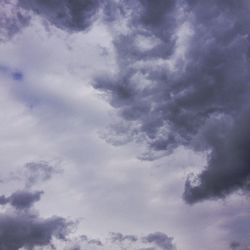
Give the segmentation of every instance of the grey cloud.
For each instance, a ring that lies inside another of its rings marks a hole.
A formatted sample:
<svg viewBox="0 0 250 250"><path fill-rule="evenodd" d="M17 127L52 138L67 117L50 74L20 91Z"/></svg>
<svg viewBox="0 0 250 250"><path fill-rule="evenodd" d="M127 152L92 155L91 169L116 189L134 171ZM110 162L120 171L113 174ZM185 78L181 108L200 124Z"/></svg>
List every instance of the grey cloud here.
<svg viewBox="0 0 250 250"><path fill-rule="evenodd" d="M101 241L97 239L92 239L88 241L88 244L93 244L98 246L102 246L103 245Z"/></svg>
<svg viewBox="0 0 250 250"><path fill-rule="evenodd" d="M67 249L73 250L88 249L92 249L92 247L101 247L104 249L115 249L146 250L153 250L157 249L168 250L174 250L176 249L173 243L173 238L166 235L165 233L159 232L152 233L143 237L131 234L123 234L119 232L112 232L108 238L104 241L94 239L90 240L88 236L84 235L74 239L71 239L70 245Z"/></svg>
<svg viewBox="0 0 250 250"><path fill-rule="evenodd" d="M0 198L0 205L4 205L8 203L9 201L9 200L5 195L1 195Z"/></svg>
<svg viewBox="0 0 250 250"><path fill-rule="evenodd" d="M43 193L42 191L30 192L25 190L21 190L15 192L8 197L4 196L5 195L0 196L0 205L4 205L9 204L19 210L25 209L29 209L34 203L40 200L41 196Z"/></svg>
<svg viewBox="0 0 250 250"><path fill-rule="evenodd" d="M50 180L54 175L62 173L64 171L60 167L46 161L37 161L35 162L27 162L23 167L23 168L11 173L7 176L3 176L2 182L15 181L19 181L24 184L23 185L24 190L28 190L33 187L37 184L40 184Z"/></svg>
<svg viewBox="0 0 250 250"><path fill-rule="evenodd" d="M34 192L24 191L18 191L12 194L9 198L9 203L17 209L24 209L29 208L36 202L40 200L41 196L43 193L42 191L38 191Z"/></svg>
<svg viewBox="0 0 250 250"><path fill-rule="evenodd" d="M155 232L150 234L145 237L144 236L144 241L149 243L153 243L161 249L164 250L171 250L175 249L175 247L172 242L173 240L173 238L168 236L164 233L160 232Z"/></svg>
<svg viewBox="0 0 250 250"><path fill-rule="evenodd" d="M6 65L1 64L0 67L0 74L4 76L6 76L13 79L13 80L18 81L22 81L24 79L24 75L22 71L16 70Z"/></svg>
<svg viewBox="0 0 250 250"><path fill-rule="evenodd" d="M124 235L121 233L111 233L111 242L116 243L122 243L118 245L122 248L129 249L153 249L172 250L176 249L174 244L173 243L173 238L162 232L154 232L142 237L139 237L135 235ZM128 245L124 245L123 243L129 243Z"/></svg>
<svg viewBox="0 0 250 250"><path fill-rule="evenodd" d="M102 241L98 239L90 238L89 236L85 235L81 235L80 237L74 238L70 240L70 247L69 245L67 249L72 250L78 250L92 248L90 249L97 247L103 247L104 245Z"/></svg>
<svg viewBox="0 0 250 250"><path fill-rule="evenodd" d="M236 9L233 1L218 3L212 1L215 10L212 11L204 6L203 16L197 15L197 22L201 22L204 27L197 32L196 41L190 50L190 55L196 52L199 57L195 56L194 59L200 61L197 70L197 74L193 73L197 80L202 79L206 88L201 93L197 87L197 94L202 94L201 97L207 102L206 106L213 107L213 111L208 112L200 129L198 138L201 148L204 147L210 151L208 158L208 164L204 171L198 176L198 185L193 185L191 181L187 180L184 196L187 202L191 203L208 198L213 198L224 197L228 194L240 188L245 188L248 184L250 172L249 165L250 161L248 155L250 139L247 130L249 123L249 103L247 96L249 93L249 73L247 69L249 66L249 39L247 36L249 29L245 24L249 21L246 11L250 9L246 1L239 1ZM201 4L197 4L194 8L201 11ZM199 101L196 105L202 105L203 101ZM208 20L213 16L215 17L214 21ZM211 31L208 33L205 29L209 27ZM201 45L207 41L207 46ZM207 52L198 51L203 49ZM197 36L202 37L197 40ZM203 79L205 75L207 80Z"/></svg>
<svg viewBox="0 0 250 250"><path fill-rule="evenodd" d="M81 250L81 247L77 245L77 246L70 247L70 250Z"/></svg>
<svg viewBox="0 0 250 250"><path fill-rule="evenodd" d="M25 180L25 186L28 188L38 183L44 182L52 178L52 176L61 172L61 171L59 168L52 165L48 162L44 161L39 161L41 162L29 162L25 164L23 173Z"/></svg>
<svg viewBox="0 0 250 250"><path fill-rule="evenodd" d="M120 242L124 241L128 240L126 241L136 242L138 239L138 237L134 235L124 235L121 233L113 233L115 232L111 233L111 240L114 242L118 242L116 241Z"/></svg>
<svg viewBox="0 0 250 250"><path fill-rule="evenodd" d="M61 29L66 30L69 32L80 31L84 30L90 27L90 26L95 19L97 15L101 2L98 0L62 0L64 1L56 0L49 0L45 1L37 0L19 0L19 5L25 9L30 10L44 18L52 24Z"/></svg>
<svg viewBox="0 0 250 250"><path fill-rule="evenodd" d="M1 0L0 2L1 6L0 13L0 41L5 41L11 38L30 23L30 16L21 9L17 7L15 1L9 0Z"/></svg>
<svg viewBox="0 0 250 250"><path fill-rule="evenodd" d="M57 217L53 217L46 219L41 218L31 214L22 214L22 217L18 214L0 214L0 229L1 227L0 236L0 248L4 250L17 250L23 247L26 249L32 249L36 246L50 246L53 236L64 241L67 234L67 229L68 225L64 218Z"/></svg>
<svg viewBox="0 0 250 250"><path fill-rule="evenodd" d="M248 155L250 139L248 131L249 123L249 39L249 2L244 0L238 1L207 1L170 1L152 1L140 1L140 8L134 8L128 23L131 31L129 34L115 34L114 40L119 68L117 74L98 76L94 86L108 95L111 105L117 109L118 113L129 125L126 133L135 140L145 141L152 152L170 153L179 146L189 147L195 150L207 153L208 162L203 171L195 181L188 179L185 185L184 199L189 203L193 203L206 199L221 198L234 191L248 186L250 174L250 160ZM139 33L144 39L153 38L160 42L149 48L142 50L140 46L136 45L136 38ZM159 16L155 15L153 6L160 9Z"/></svg>
<svg viewBox="0 0 250 250"><path fill-rule="evenodd" d="M7 250L17 250L23 247L28 250L34 249L35 246L43 246L52 247L52 239L55 238L65 241L68 234L73 223L68 221L61 217L55 216L48 218L43 218L38 215L31 212L30 209L34 202L39 201L41 196L42 192L37 192L17 191L8 197L2 196L0 197L1 205L8 204L13 206L17 209L13 211L7 209L5 213L0 213L0 249Z"/></svg>
<svg viewBox="0 0 250 250"><path fill-rule="evenodd" d="M236 241L232 241L230 244L230 249L235 250L240 249L238 248L242 245L240 243Z"/></svg>

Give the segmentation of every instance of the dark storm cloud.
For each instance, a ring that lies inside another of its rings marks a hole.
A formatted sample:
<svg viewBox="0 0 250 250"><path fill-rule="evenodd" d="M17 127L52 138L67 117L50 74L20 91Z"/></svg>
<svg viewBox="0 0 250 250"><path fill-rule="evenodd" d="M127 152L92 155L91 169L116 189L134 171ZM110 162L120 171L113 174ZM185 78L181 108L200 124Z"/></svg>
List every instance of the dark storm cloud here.
<svg viewBox="0 0 250 250"><path fill-rule="evenodd" d="M63 218L56 216L45 219L36 214L32 213L29 209L33 204L35 202L39 201L41 196L42 192L17 191L8 197L2 196L0 197L1 205L9 204L16 208L14 211L7 209L5 213L0 213L0 249L7 250L17 250L23 247L28 250L32 249L36 246L52 246L52 240L54 237L60 240L66 240L66 237L69 232L72 223L67 221Z"/></svg>
<svg viewBox="0 0 250 250"><path fill-rule="evenodd" d="M216 1L211 1L210 9L204 4L197 2L193 7L197 14L194 23L201 23L201 27L196 32L194 37L195 41L191 46L189 54L193 64L190 68L191 75L196 83L194 90L197 94L189 100L194 103L196 108L199 105L206 114L205 118L198 114L196 120L202 118L198 127L196 127L197 133L198 149L205 149L210 150L208 157L208 164L204 171L198 176L198 184L193 184L189 179L186 183L186 188L184 196L187 202L192 203L206 198L223 197L229 193L240 188L245 188L248 184L250 174L250 170L249 166L250 162L249 154L250 140L248 129L250 123L249 116L250 108L248 99L249 91L249 28L247 24L249 21L248 13L249 9L249 5L248 1L238 1L236 6L236 1L223 1L220 3ZM195 71L191 69L196 61ZM201 97L201 100L197 101L197 97Z"/></svg>
<svg viewBox="0 0 250 250"><path fill-rule="evenodd" d="M211 198L221 198L238 189L244 188L248 185L250 174L250 160L249 156L250 140L248 129L250 124L249 85L249 56L250 52L249 29L249 1L244 0L236 1L211 1L187 0L185 1L140 1L138 7L133 9L132 13L128 18L130 33L115 35L114 40L119 68L117 73L112 75L102 75L97 78L95 87L108 95L111 103L118 111L120 115L129 125L126 133L133 138L146 141L152 151L168 153L179 146L191 147L195 150L207 152L208 162L204 171L194 180L188 179L185 186L184 199L189 203ZM158 41L154 46L144 49L135 42L139 34L144 39L152 38ZM185 40L181 40L185 33L185 24L190 29L189 34ZM135 3L128 2L127 9Z"/></svg>
<svg viewBox="0 0 250 250"><path fill-rule="evenodd" d="M89 27L95 19L99 9L101 1L97 0L46 0L47 1L39 0L19 0L19 5L25 9L30 10L39 15L52 24L61 29L71 32L77 31L81 31Z"/></svg>

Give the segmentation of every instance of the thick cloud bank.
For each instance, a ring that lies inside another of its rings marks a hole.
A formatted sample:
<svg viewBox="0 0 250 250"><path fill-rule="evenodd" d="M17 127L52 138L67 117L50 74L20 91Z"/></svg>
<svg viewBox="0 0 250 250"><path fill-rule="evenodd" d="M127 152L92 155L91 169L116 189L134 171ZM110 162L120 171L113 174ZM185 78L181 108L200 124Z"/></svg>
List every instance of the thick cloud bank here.
<svg viewBox="0 0 250 250"><path fill-rule="evenodd" d="M112 104L126 123L125 130L130 139L146 141L151 151L164 154L169 153L179 146L189 147L207 154L207 163L202 173L193 180L189 178L185 184L184 198L189 204L206 199L224 197L235 190L248 188L250 174L249 159L250 138L248 130L250 124L249 107L249 32L249 15L250 5L248 0L213 0L209 1L193 0L180 0L176 1L168 0L113 1L103 4L99 1L84 0L60 1L56 0L42 1L19 0L13 20L4 15L2 21L5 32L16 33L18 29L28 23L29 17L23 15L21 11L30 11L39 15L57 27L69 32L82 31L91 25L100 11L100 7L113 35L118 70L114 73L101 74L95 81L95 87L108 95ZM145 158L152 158L149 153Z"/></svg>
<svg viewBox="0 0 250 250"><path fill-rule="evenodd" d="M202 173L193 180L187 179L185 186L184 198L189 204L206 199L223 197L236 190L244 188L248 185L250 174L250 161L249 152L250 144L249 127L250 123L249 88L249 14L250 6L248 0L212 1L187 0L183 1L153 1L141 0L136 4L129 1L123 4L128 30L115 33L114 42L117 55L118 69L117 74L108 74L99 76L94 86L108 95L111 103L127 123L126 133L136 140L141 139L147 142L152 151L168 153L179 146L191 147L195 150L207 153L207 165Z"/></svg>
<svg viewBox="0 0 250 250"><path fill-rule="evenodd" d="M235 190L247 188L250 174L248 150L250 146L250 140L248 129L250 123L249 116L249 20L250 3L246 0L213 1L185 0L174 1L170 0L111 1L102 5L100 1L85 0L63 1L34 1L24 0L18 2L21 9L29 10L41 16L52 24L69 32L86 30L92 24L101 8L112 33L118 68L117 73L103 74L97 77L94 86L106 93L110 98L110 102L117 110L126 123L125 128L116 129L124 132L132 139L145 141L149 147L151 152L169 153L179 146L191 147L195 150L207 153L207 165L202 173L193 180L189 178L185 184L184 198L189 204L206 199L224 197ZM144 158L152 158L151 154L146 154Z"/></svg>

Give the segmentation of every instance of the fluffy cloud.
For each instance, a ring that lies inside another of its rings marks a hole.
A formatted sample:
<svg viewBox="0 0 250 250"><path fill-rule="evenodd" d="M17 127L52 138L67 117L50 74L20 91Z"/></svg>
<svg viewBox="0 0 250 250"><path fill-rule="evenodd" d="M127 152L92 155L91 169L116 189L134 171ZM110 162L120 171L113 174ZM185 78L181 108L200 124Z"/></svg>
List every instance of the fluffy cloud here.
<svg viewBox="0 0 250 250"><path fill-rule="evenodd" d="M120 233L111 233L111 240L114 242L118 242L116 241L122 242L127 240L128 241L134 242L138 240L138 239L139 238L134 235L124 235Z"/></svg>
<svg viewBox="0 0 250 250"><path fill-rule="evenodd" d="M70 1L31 1L26 0L17 2L17 13L10 18L15 18L13 26L5 14L2 18L5 30L13 34L28 22L28 14L24 17L20 13L30 10L44 18L57 27L70 32L84 30L92 24L101 8L104 7L104 15L114 22L108 23L114 28L117 24L116 20L118 16L124 20L126 28L113 32L118 69L115 74L108 74L97 77L94 87L108 94L110 98L110 102L118 111L120 115L128 124L126 132L133 139L146 141L153 152L169 153L179 146L184 146L207 153L207 165L202 173L194 179L187 179L183 196L188 203L194 203L201 200L212 198L221 198L234 191L248 186L250 172L248 167L249 163L248 150L250 143L247 129L249 125L249 69L249 17L248 12L250 7L248 1L241 0L236 3L234 0L218 2L214 0L207 3L193 0L179 1L156 1L142 0L137 2L131 1L113 1L104 6L98 1L82 1L78 0ZM13 78L19 80L22 75L14 73ZM144 158L151 158L151 154L146 154Z"/></svg>
<svg viewBox="0 0 250 250"><path fill-rule="evenodd" d="M30 208L33 204L34 203L40 200L41 196L44 193L41 191L31 192L23 190L19 190L21 191L17 191L10 196L9 197L1 196L1 204L4 205L8 203L12 205L14 207L19 210Z"/></svg>
<svg viewBox="0 0 250 250"><path fill-rule="evenodd" d="M30 20L30 17L26 12L19 8L17 8L15 0L1 0L0 2L1 6L0 13L0 41L6 41L10 38L12 37L29 24Z"/></svg>
<svg viewBox="0 0 250 250"><path fill-rule="evenodd" d="M67 221L61 217L55 216L48 218L41 218L38 214L31 211L31 206L40 199L42 192L17 191L8 197L2 196L0 197L1 205L9 204L16 209L13 211L9 208L4 212L0 213L0 248L4 250L17 250L21 248L32 249L36 246L53 246L52 241L54 237L60 240L66 240L66 235L70 232L69 230L71 223Z"/></svg>
<svg viewBox="0 0 250 250"><path fill-rule="evenodd" d="M109 42L112 38L100 22L89 32L72 32L87 29L92 25L74 27L70 12L65 1L57 8L68 13L61 24L55 13L46 10L57 1L26 1L26 6L20 1L17 11L35 17L30 27L7 43L1 43L1 105L3 109L1 116L2 151L1 162L2 192L8 194L17 189L32 188L38 183L40 189L45 191L46 195L38 208L50 219L53 214L70 215L76 218L83 216L82 232L100 236L109 231L120 230L130 234L115 233L113 240L103 241L90 237L74 240L70 249L160 249L171 246L171 237L156 232L144 237L143 243L140 236L131 234L140 232L145 234L153 229L169 232L178 236L177 246L181 249L228 249L231 238L240 242L247 237L247 216L240 223L242 230L233 222L222 229L219 225L230 219L234 213L238 214L241 206L249 212L248 204L242 206L242 196L229 214L228 209L233 203L212 202L190 207L179 200L184 176L204 160L199 157L192 161L192 152L181 147L171 156L152 162L141 162L133 158L139 147L130 144L125 147L115 148L96 137L96 130L101 129L107 121L108 105L96 98L96 92L86 86L91 80L89 76L108 68L116 74L99 75L95 86L109 96L110 102L123 120L122 126L114 128L123 133L122 139L144 141L150 147L144 158L153 159L152 154L165 155L181 145L199 151L208 153L208 163L203 174L186 182L185 199L190 203L209 198L223 197L230 192L247 184L242 185L248 174L246 166L247 160L247 126L246 118L248 107L247 68L248 38L244 36L248 16L243 12L249 8L245 1L211 1L207 4L202 1L120 1L114 0L105 6L105 18L112 34L117 63L111 62ZM33 192L25 190L30 202L25 208L16 208L9 202L12 195L0 197L6 215L24 218L31 214L35 221L45 221L39 216L32 213L37 195ZM63 161L65 176L46 183L55 172L47 162L38 162L42 159ZM225 241L223 237L230 227L235 229ZM10 183L4 177L9 169L13 174L9 177ZM98 14L97 9L89 20L94 21ZM22 187L15 187L15 180L21 182ZM30 162L24 170L19 169L26 162ZM245 176L239 172L238 163ZM64 29L69 35L56 28ZM243 236L236 237L235 231ZM151 169L151 164L158 167ZM48 34L46 28L52 31Z"/></svg>
<svg viewBox="0 0 250 250"><path fill-rule="evenodd" d="M94 20L99 9L100 4L99 0L93 1L95 0L67 0L63 1L57 0L42 1L38 0L33 1L27 0L20 0L19 4L22 8L33 11L34 13L39 15L57 27L63 29L65 29L70 32L77 31L81 31L87 28L91 25Z"/></svg>
<svg viewBox="0 0 250 250"><path fill-rule="evenodd" d="M250 174L248 153L250 142L248 130L249 124L249 27L249 5L248 1L241 1L213 1L208 2L196 1L163 1L140 1L139 7L133 9L132 14L127 17L129 30L115 35L114 44L116 49L119 68L116 74L108 74L97 77L95 87L108 95L111 103L118 111L120 115L128 124L126 132L132 139L146 141L152 151L157 152L168 153L179 146L190 147L195 150L207 153L207 165L202 173L193 180L187 179L185 187L184 198L189 204L206 199L223 197L238 189L245 188L248 184ZM156 16L152 6L161 8ZM143 47L139 44L148 45Z"/></svg>
<svg viewBox="0 0 250 250"><path fill-rule="evenodd" d="M18 214L0 214L0 225L1 229L0 236L0 242L1 249L8 250L17 250L23 247L27 249L32 249L36 246L47 246L51 244L53 237L64 240L65 239L67 223L63 218L57 217L53 217L46 219L41 218L30 214L24 214L21 216Z"/></svg>
<svg viewBox="0 0 250 250"><path fill-rule="evenodd" d="M172 242L173 238L168 236L164 233L160 232L155 232L150 234L145 237L144 236L144 241L148 243L153 243L161 249L164 250L173 250L174 248L173 244Z"/></svg>
<svg viewBox="0 0 250 250"><path fill-rule="evenodd" d="M44 21L50 23L58 28L71 32L82 31L88 29L96 19L100 10L101 5L101 1L97 0L96 1L92 0L67 0L63 1L57 0L42 1L38 0L33 1L27 0L10 0L12 1L1 0L0 21L0 41L6 41L11 38L16 34L29 25L32 18L32 14L38 15L43 18Z"/></svg>

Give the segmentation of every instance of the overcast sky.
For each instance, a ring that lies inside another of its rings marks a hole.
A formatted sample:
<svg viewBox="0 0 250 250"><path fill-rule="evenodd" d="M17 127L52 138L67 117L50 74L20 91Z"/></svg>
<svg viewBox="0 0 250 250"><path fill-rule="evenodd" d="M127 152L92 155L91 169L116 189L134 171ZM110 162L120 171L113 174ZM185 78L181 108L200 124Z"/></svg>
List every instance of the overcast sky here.
<svg viewBox="0 0 250 250"><path fill-rule="evenodd" d="M45 249L72 250L250 250L250 204L249 200L250 176L250 87L250 25L250 1L246 0L68 0L0 0L0 149L0 250L41 250Z"/></svg>

